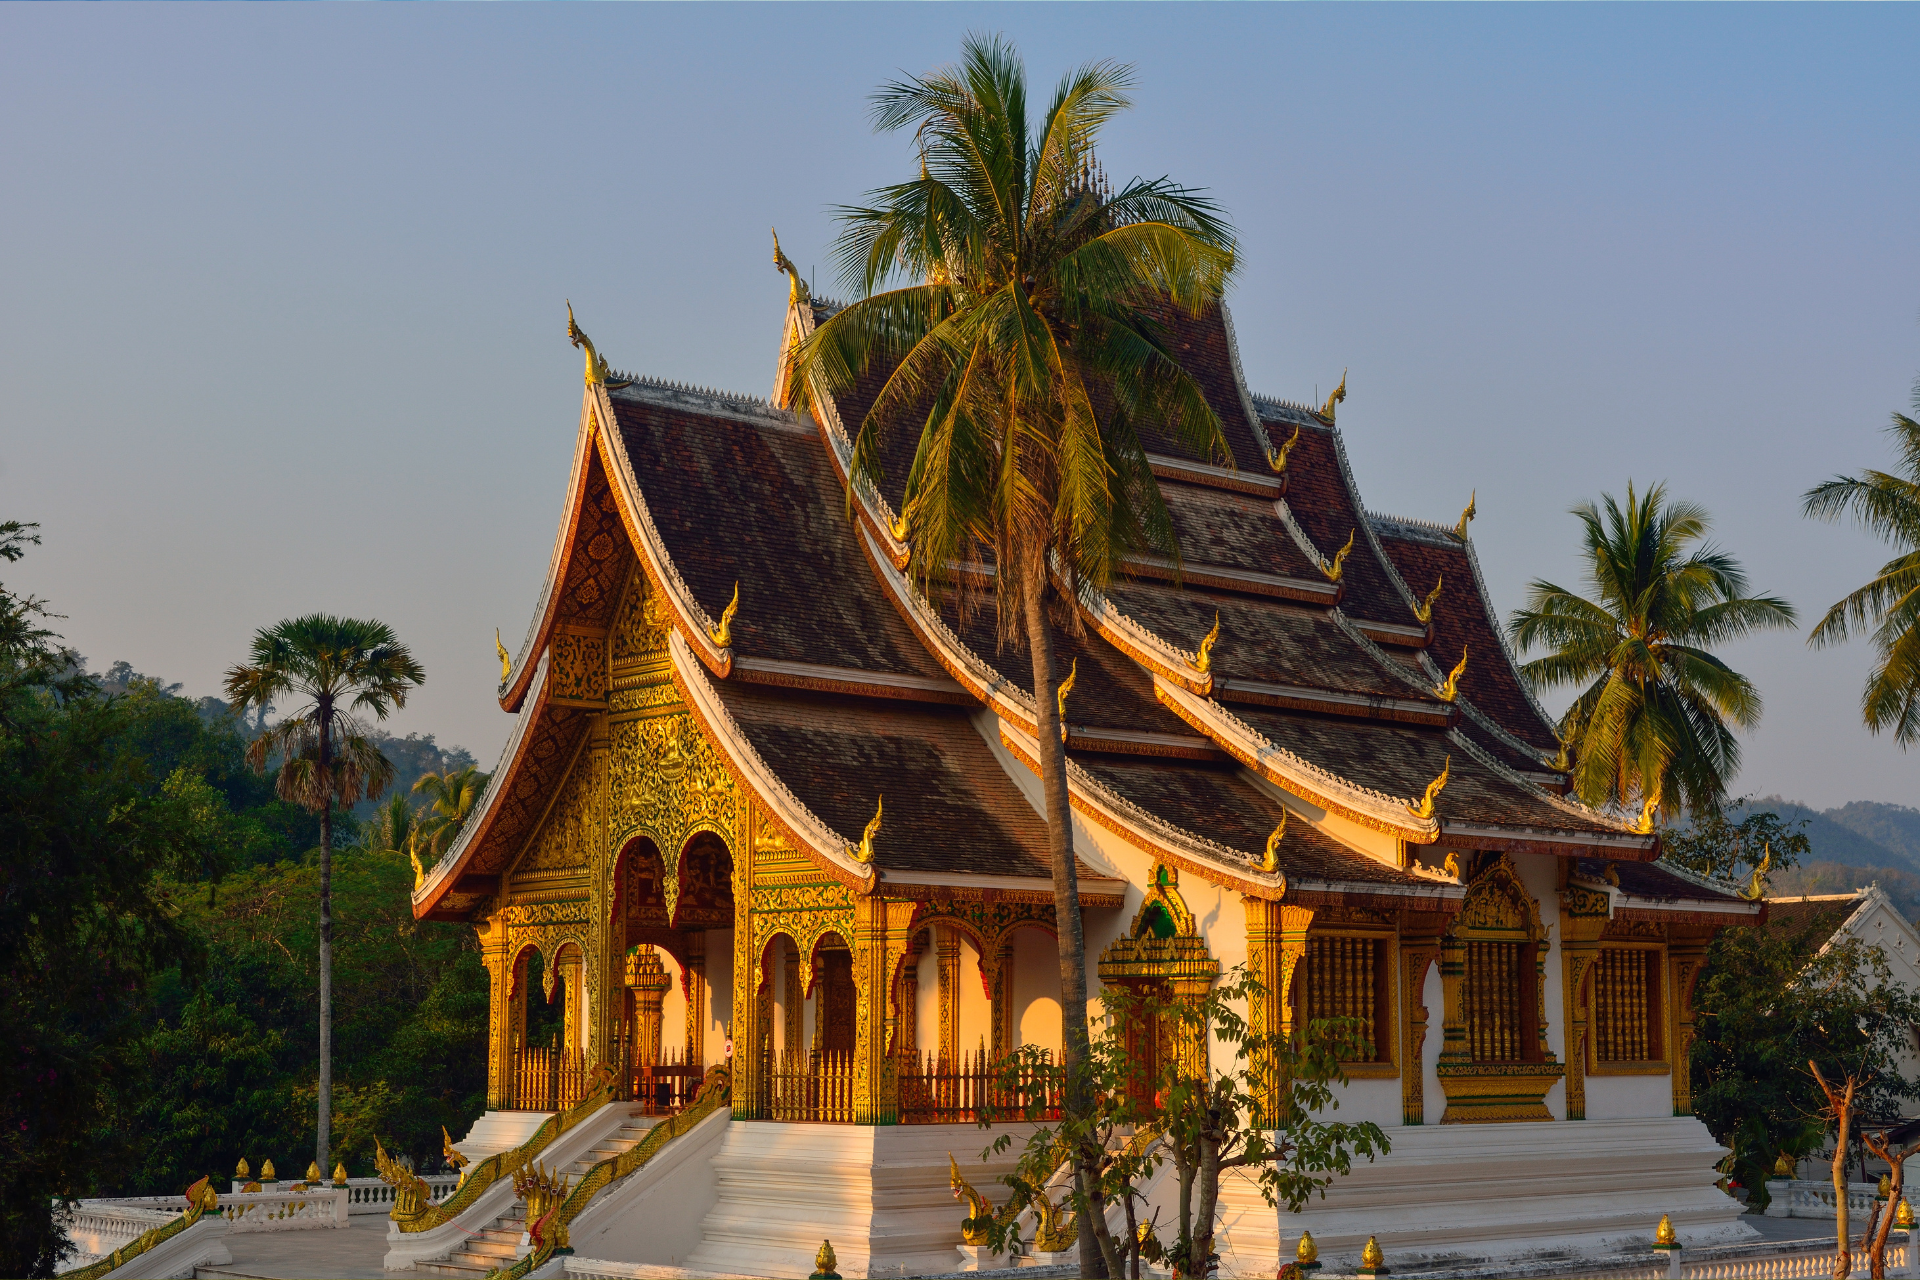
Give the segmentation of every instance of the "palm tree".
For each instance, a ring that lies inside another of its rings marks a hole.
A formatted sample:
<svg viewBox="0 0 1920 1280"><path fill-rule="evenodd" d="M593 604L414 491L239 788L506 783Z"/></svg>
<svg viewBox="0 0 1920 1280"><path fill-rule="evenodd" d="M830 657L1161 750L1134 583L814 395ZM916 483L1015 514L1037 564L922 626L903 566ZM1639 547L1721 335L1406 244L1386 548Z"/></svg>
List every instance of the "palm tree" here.
<svg viewBox="0 0 1920 1280"><path fill-rule="evenodd" d="M1025 67L1001 37L970 37L958 66L884 85L874 96L874 122L881 132L912 127L920 163L918 179L874 191L872 207L843 208L835 252L846 287L862 299L827 319L797 352L786 389L789 403L811 409L815 396L847 393L869 369L892 367L854 440L853 471L862 482L879 482L887 434L916 418L919 437L902 505L912 572L924 590L957 560L992 558L1000 632L1029 650L1057 917L1065 1067L1071 1083L1087 1052L1085 959L1048 609L1052 558L1070 582L1105 585L1121 557L1140 550L1178 558L1174 534L1136 429L1145 424L1172 431L1205 456L1233 462L1219 424L1199 387L1172 354L1163 319L1176 310L1196 317L1219 302L1234 265L1233 235L1215 203L1167 179L1134 180L1115 193L1100 174L1094 148L1103 124L1129 105L1130 68L1091 62L1063 78L1035 129L1029 126ZM1083 1226L1082 1272L1093 1275L1104 1260ZM1070 1083L1068 1107L1077 1115L1086 1104Z"/></svg>
<svg viewBox="0 0 1920 1280"><path fill-rule="evenodd" d="M264 773L276 757L279 796L320 813L319 965L319 1066L316 1162L323 1170L329 1167L332 1073L331 1049L332 981L331 845L333 804L352 805L363 796L376 798L390 783L394 767L369 739L356 713L369 713L378 721L405 704L409 691L424 681L424 670L386 624L317 614L285 621L255 633L247 664L231 666L225 676L226 694L237 711L293 697L309 700L306 708L266 729L249 745L248 760L255 770Z"/></svg>
<svg viewBox="0 0 1920 1280"><path fill-rule="evenodd" d="M1861 525L1900 551L1871 581L1831 607L1808 638L1815 647L1847 641L1850 627L1874 626L1871 638L1878 658L1862 693L1863 720L1875 734L1891 725L1897 743L1905 749L1920 737L1920 629L1915 626L1920 617L1920 421L1896 412L1889 430L1898 444L1900 475L1870 469L1857 477L1838 476L1809 490L1804 499L1807 516L1830 520L1850 512ZM1920 413L1920 390L1917 386L1913 406Z"/></svg>
<svg viewBox="0 0 1920 1280"><path fill-rule="evenodd" d="M432 815L420 822L421 842L437 857L450 846L484 791L489 775L470 765L457 770L450 769L441 774L426 772L412 786L413 793L429 796Z"/></svg>
<svg viewBox="0 0 1920 1280"><path fill-rule="evenodd" d="M1794 625L1793 606L1776 597L1748 597L1745 573L1733 558L1702 541L1710 519L1697 504L1668 501L1664 485L1656 484L1638 498L1630 482L1624 508L1610 495L1572 509L1582 523L1592 600L1540 579L1531 584L1528 607L1515 612L1508 627L1522 651L1539 644L1554 650L1520 668L1536 689L1585 684L1560 721L1560 735L1574 750L1573 779L1576 793L1590 804L1640 805L1643 829L1650 829L1656 813L1675 814L1683 807L1699 812L1717 807L1739 762L1739 747L1728 724L1748 729L1760 719L1761 699L1756 687L1706 648L1759 630Z"/></svg>

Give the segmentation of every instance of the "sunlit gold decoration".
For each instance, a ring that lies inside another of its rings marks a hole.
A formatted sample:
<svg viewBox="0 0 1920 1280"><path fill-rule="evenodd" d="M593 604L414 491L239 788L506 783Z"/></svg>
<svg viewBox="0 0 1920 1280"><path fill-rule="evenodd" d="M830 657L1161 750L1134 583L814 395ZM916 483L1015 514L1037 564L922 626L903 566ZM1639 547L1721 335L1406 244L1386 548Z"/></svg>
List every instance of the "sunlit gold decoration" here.
<svg viewBox="0 0 1920 1280"><path fill-rule="evenodd" d="M1771 857L1770 842L1763 845L1763 859L1754 869L1748 886L1739 892L1740 897L1749 901L1757 901L1765 894L1765 881L1771 865Z"/></svg>
<svg viewBox="0 0 1920 1280"><path fill-rule="evenodd" d="M1069 675L1057 686L1057 704L1060 727L1061 739L1064 743L1068 737L1065 710L1067 699L1077 680L1077 656L1071 663Z"/></svg>
<svg viewBox="0 0 1920 1280"><path fill-rule="evenodd" d="M1464 644L1460 661L1451 670L1445 679L1434 691L1436 696L1442 701L1451 703L1457 698L1459 681L1468 667L1468 647Z"/></svg>
<svg viewBox="0 0 1920 1280"><path fill-rule="evenodd" d="M260 1180L264 1182L276 1182L276 1173L271 1159L265 1159L262 1164L260 1170Z"/></svg>
<svg viewBox="0 0 1920 1280"><path fill-rule="evenodd" d="M589 386L608 383L609 368L604 358L600 357L590 338L576 323L568 299L568 336L571 344L584 350L585 356L584 382Z"/></svg>
<svg viewBox="0 0 1920 1280"><path fill-rule="evenodd" d="M810 292L801 275L781 249L775 228L773 232L774 256L773 261L777 269L788 276L790 283L790 303L799 303L810 299Z"/></svg>
<svg viewBox="0 0 1920 1280"><path fill-rule="evenodd" d="M1461 878L1462 871L1456 851L1448 850L1443 863L1443 871L1457 880Z"/></svg>
<svg viewBox="0 0 1920 1280"><path fill-rule="evenodd" d="M882 826L883 796L877 796L875 814L865 827L862 838L858 846L848 845L846 853L856 861L865 864L871 863L875 857L874 840Z"/></svg>
<svg viewBox="0 0 1920 1280"><path fill-rule="evenodd" d="M1416 804L1409 803L1408 808L1418 819L1428 819L1433 816L1435 799L1447 784L1450 774L1450 754L1446 757L1441 773L1427 785L1420 801Z"/></svg>
<svg viewBox="0 0 1920 1280"><path fill-rule="evenodd" d="M1361 1275L1385 1274L1384 1257L1375 1237L1370 1235L1362 1251L1361 1262Z"/></svg>
<svg viewBox="0 0 1920 1280"><path fill-rule="evenodd" d="M1662 793L1660 788L1657 784L1653 791L1647 796L1643 805L1640 817L1635 829L1638 834L1649 834L1653 832L1655 816L1661 804Z"/></svg>
<svg viewBox="0 0 1920 1280"><path fill-rule="evenodd" d="M335 1187L345 1186L348 1180L348 1175L343 1162L337 1162L331 1180Z"/></svg>
<svg viewBox="0 0 1920 1280"><path fill-rule="evenodd" d="M1296 1260L1303 1267L1313 1266L1318 1264L1318 1249L1309 1231L1303 1231L1302 1235L1296 1250Z"/></svg>
<svg viewBox="0 0 1920 1280"><path fill-rule="evenodd" d="M248 1162L243 1156L236 1165L235 1174L236 1179L241 1180L245 1180L250 1176L251 1170Z"/></svg>
<svg viewBox="0 0 1920 1280"><path fill-rule="evenodd" d="M1194 664L1195 670L1203 674L1211 673L1211 654L1220 634L1220 618L1217 610L1212 628L1203 638L1199 646Z"/></svg>
<svg viewBox="0 0 1920 1280"><path fill-rule="evenodd" d="M247 1182L242 1188L242 1192L247 1194L258 1193L263 1190L262 1185L258 1180Z"/></svg>
<svg viewBox="0 0 1920 1280"><path fill-rule="evenodd" d="M1454 536L1464 542L1467 537L1467 527L1477 516L1477 489L1470 493L1470 503L1464 508L1454 531Z"/></svg>
<svg viewBox="0 0 1920 1280"><path fill-rule="evenodd" d="M1283 473L1287 466L1290 454L1301 438L1302 427L1296 424L1290 437L1275 450L1270 451L1268 457L1270 468L1276 473Z"/></svg>
<svg viewBox="0 0 1920 1280"><path fill-rule="evenodd" d="M1038 1253L1062 1253L1074 1247L1077 1237L1077 1213L1063 1214L1064 1201L1056 1204L1043 1190L1036 1195L1033 1203L1038 1220L1032 1248Z"/></svg>
<svg viewBox="0 0 1920 1280"><path fill-rule="evenodd" d="M388 1155L376 1137L376 1170L380 1178L396 1189L390 1215L392 1220L399 1223L417 1218L428 1210L431 1197L430 1187L410 1170Z"/></svg>
<svg viewBox="0 0 1920 1280"><path fill-rule="evenodd" d="M1434 586L1421 602L1416 603L1413 607L1413 611L1418 621L1425 625L1431 621L1433 607L1441 592L1444 580L1444 574L1437 574Z"/></svg>
<svg viewBox="0 0 1920 1280"><path fill-rule="evenodd" d="M837 1256L829 1240L823 1239L822 1245L816 1253L814 1261L815 1270L808 1280L840 1280L837 1270Z"/></svg>
<svg viewBox="0 0 1920 1280"><path fill-rule="evenodd" d="M903 510L889 526L891 534L896 541L905 542L910 532L910 523L906 514Z"/></svg>
<svg viewBox="0 0 1920 1280"><path fill-rule="evenodd" d="M1617 868L1613 863L1608 863L1603 873L1603 877L1609 885L1618 888L1621 884L1621 878Z"/></svg>
<svg viewBox="0 0 1920 1280"><path fill-rule="evenodd" d="M1890 1174L1883 1173L1876 1182L1876 1198L1883 1202L1891 1198L1891 1181Z"/></svg>
<svg viewBox="0 0 1920 1280"><path fill-rule="evenodd" d="M1277 850L1287 828L1290 812L1283 807L1279 823L1267 839L1260 869L1270 874L1277 868Z"/></svg>
<svg viewBox="0 0 1920 1280"><path fill-rule="evenodd" d="M1322 563L1323 572L1329 580L1336 583L1341 580L1344 570L1344 563L1351 552L1357 535L1357 526L1350 534L1345 544L1335 555L1330 563Z"/></svg>
<svg viewBox="0 0 1920 1280"><path fill-rule="evenodd" d="M1560 772L1565 772L1571 767L1570 750L1578 734L1570 733L1565 736L1561 735L1556 728L1555 737L1559 744L1558 753L1550 763L1553 769Z"/></svg>
<svg viewBox="0 0 1920 1280"><path fill-rule="evenodd" d="M418 831L409 834L408 841L408 854L414 873L414 889L416 893L422 886L426 877L424 867L419 856L417 845Z"/></svg>
<svg viewBox="0 0 1920 1280"><path fill-rule="evenodd" d="M1910 1232L1914 1230L1915 1224L1915 1219L1910 1203L1903 1197L1898 1204L1893 1225L1897 1229Z"/></svg>
<svg viewBox="0 0 1920 1280"><path fill-rule="evenodd" d="M512 668L512 657L502 642L498 628L496 628L496 651L501 664L501 672L500 683L504 685L511 676Z"/></svg>
<svg viewBox="0 0 1920 1280"><path fill-rule="evenodd" d="M1772 1174L1775 1179L1791 1179L1795 1171L1796 1162L1790 1154L1783 1150L1779 1155L1773 1167Z"/></svg>
<svg viewBox="0 0 1920 1280"><path fill-rule="evenodd" d="M958 1169L957 1163L950 1152L950 1187L955 1200L964 1199L968 1205L967 1216L962 1223L963 1243L970 1246L985 1246L991 1243L990 1229L995 1215L992 1205L971 1186Z"/></svg>
<svg viewBox="0 0 1920 1280"><path fill-rule="evenodd" d="M443 1124L443 1157L456 1171L463 1181L466 1175L466 1169L471 1160L452 1144L447 1128Z"/></svg>
<svg viewBox="0 0 1920 1280"><path fill-rule="evenodd" d="M1344 370L1339 386L1329 395L1318 415L1330 423L1335 420L1335 407L1347 398L1346 380L1348 371Z"/></svg>
<svg viewBox="0 0 1920 1280"><path fill-rule="evenodd" d="M318 1183L321 1179L321 1171L316 1161L310 1161L309 1167L306 1173L306 1181L310 1184Z"/></svg>
<svg viewBox="0 0 1920 1280"><path fill-rule="evenodd" d="M1668 1214L1663 1214L1657 1226L1654 1247L1658 1249L1672 1249L1678 1247L1677 1236Z"/></svg>
<svg viewBox="0 0 1920 1280"><path fill-rule="evenodd" d="M740 594L738 581L736 581L734 592L730 601L723 611L718 623L709 634L710 639L719 648L728 648L731 644L731 623L738 610Z"/></svg>
<svg viewBox="0 0 1920 1280"><path fill-rule="evenodd" d="M546 1216L548 1209L564 1200L570 1187L567 1178L558 1170L548 1172L543 1162L529 1166L524 1163L512 1173L516 1196L526 1204L526 1221L531 1224Z"/></svg>

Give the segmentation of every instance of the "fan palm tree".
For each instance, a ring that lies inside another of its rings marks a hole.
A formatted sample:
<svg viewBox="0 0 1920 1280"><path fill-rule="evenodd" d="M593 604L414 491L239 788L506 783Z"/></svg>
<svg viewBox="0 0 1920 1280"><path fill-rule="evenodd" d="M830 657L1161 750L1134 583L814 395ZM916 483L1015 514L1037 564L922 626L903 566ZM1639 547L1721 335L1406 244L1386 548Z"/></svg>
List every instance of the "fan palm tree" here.
<svg viewBox="0 0 1920 1280"><path fill-rule="evenodd" d="M333 806L379 796L392 780L393 766L367 736L360 713L380 720L405 703L409 691L424 681L424 670L386 624L317 614L284 621L255 633L247 663L230 667L225 676L225 692L236 710L267 706L277 699L305 699L305 708L269 727L248 745L249 764L263 774L276 758L278 795L320 813L319 961L319 1065L316 1161L321 1169L329 1167L331 1104L332 939L331 872Z"/></svg>
<svg viewBox="0 0 1920 1280"><path fill-rule="evenodd" d="M1037 123L1029 121L1025 70L1012 46L1000 37L971 37L958 66L884 85L873 97L876 130L914 129L919 177L871 192L872 206L843 208L835 251L844 285L861 299L828 318L797 351L785 390L789 402L810 409L816 397L846 393L866 372L889 371L852 444L855 481L878 483L888 433L907 426L919 432L901 511L915 577L923 590L958 560L992 559L1000 633L1029 650L1058 924L1064 1062L1070 1082L1087 1051L1085 962L1049 615L1050 561L1069 582L1105 585L1121 558L1138 550L1179 558L1174 534L1137 431L1146 424L1172 432L1203 455L1233 463L1218 421L1197 384L1173 354L1163 321L1173 310L1197 317L1219 302L1234 265L1233 234L1215 203L1165 178L1133 181L1114 192L1095 163L1095 145L1104 124L1128 105L1129 68L1091 62L1063 78ZM1100 1265L1082 1236L1083 1269ZM1078 1112L1086 1101L1070 1091L1067 1105Z"/></svg>
<svg viewBox="0 0 1920 1280"><path fill-rule="evenodd" d="M427 772L413 784L413 794L428 796L432 815L421 820L421 843L437 858L451 845L483 793L489 776L470 765L457 770L450 769L441 774Z"/></svg>
<svg viewBox="0 0 1920 1280"><path fill-rule="evenodd" d="M1777 597L1748 597L1745 573L1734 559L1703 540L1710 522L1703 507L1670 499L1658 483L1638 497L1630 482L1624 508L1612 496L1577 506L1593 600L1540 579L1531 584L1528 606L1512 615L1509 632L1522 651L1541 644L1553 651L1522 666L1521 673L1536 689L1585 685L1560 721L1560 734L1573 750L1574 789L1588 804L1640 805L1643 828L1650 830L1655 814L1714 808L1720 803L1740 757L1732 727L1749 728L1759 720L1762 700L1755 686L1707 648L1764 629L1793 626L1796 611Z"/></svg>
<svg viewBox="0 0 1920 1280"><path fill-rule="evenodd" d="M1817 647L1847 641L1851 628L1871 626L1876 662L1862 693L1863 720L1875 734L1890 726L1903 749L1920 739L1920 597L1920 421L1896 412L1890 429L1899 453L1899 475L1869 469L1856 477L1837 476L1807 491L1804 510L1811 517L1832 520L1849 513L1864 527L1901 552L1881 567L1874 579L1832 606L1811 633L1808 642ZM1913 407L1920 413L1920 391L1917 387Z"/></svg>

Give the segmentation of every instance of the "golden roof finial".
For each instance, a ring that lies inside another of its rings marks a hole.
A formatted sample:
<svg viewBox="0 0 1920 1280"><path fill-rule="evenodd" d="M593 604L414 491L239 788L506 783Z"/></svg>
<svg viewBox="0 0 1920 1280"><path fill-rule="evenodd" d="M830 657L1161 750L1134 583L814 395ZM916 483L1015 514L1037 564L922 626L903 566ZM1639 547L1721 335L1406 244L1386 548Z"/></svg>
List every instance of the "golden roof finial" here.
<svg viewBox="0 0 1920 1280"><path fill-rule="evenodd" d="M1298 443L1301 437L1302 427L1296 423L1291 436L1276 450L1271 451L1268 456L1270 468L1276 473L1283 473L1287 466L1290 453Z"/></svg>
<svg viewBox="0 0 1920 1280"><path fill-rule="evenodd" d="M1296 1259L1301 1266L1305 1267L1318 1261L1318 1250L1310 1233L1304 1230L1296 1250Z"/></svg>
<svg viewBox="0 0 1920 1280"><path fill-rule="evenodd" d="M1357 526L1351 532L1346 543L1335 555L1330 564L1322 563L1323 572L1330 581L1338 583L1343 575L1345 561L1351 552L1357 536Z"/></svg>
<svg viewBox="0 0 1920 1280"><path fill-rule="evenodd" d="M1444 872L1458 880L1462 878L1462 870L1458 857L1457 851L1449 850L1446 854L1442 868Z"/></svg>
<svg viewBox="0 0 1920 1280"><path fill-rule="evenodd" d="M1463 511L1454 531L1454 536L1464 542L1467 538L1467 525L1476 518L1477 512L1477 489L1470 493L1470 502Z"/></svg>
<svg viewBox="0 0 1920 1280"><path fill-rule="evenodd" d="M408 834L407 843L407 852L415 875L414 888L416 892L422 887L425 877L424 867L419 856L418 849L419 829L417 828Z"/></svg>
<svg viewBox="0 0 1920 1280"><path fill-rule="evenodd" d="M512 668L512 657L502 642L498 628L496 628L496 649L501 665L501 671L500 684L505 685L511 676Z"/></svg>
<svg viewBox="0 0 1920 1280"><path fill-rule="evenodd" d="M571 344L584 349L585 357L584 382L589 386L605 383L608 370L607 362L598 355L596 348L586 333L577 325L568 299L568 336Z"/></svg>
<svg viewBox="0 0 1920 1280"><path fill-rule="evenodd" d="M1578 734L1570 733L1562 737L1556 727L1555 736L1559 744L1558 754L1549 762L1554 771L1565 772L1571 767L1570 750Z"/></svg>
<svg viewBox="0 0 1920 1280"><path fill-rule="evenodd" d="M1211 672L1211 653L1220 635L1220 618L1217 610L1211 630L1201 641L1194 664L1194 669L1203 675Z"/></svg>
<svg viewBox="0 0 1920 1280"><path fill-rule="evenodd" d="M790 304L796 304L810 300L810 292L797 269L781 250L777 235L777 230L773 230L774 262L777 269L789 277L790 285Z"/></svg>
<svg viewBox="0 0 1920 1280"><path fill-rule="evenodd" d="M1763 845L1763 861L1754 868L1749 885L1738 893L1740 897L1749 901L1758 901L1765 894L1765 881L1771 865L1770 841Z"/></svg>
<svg viewBox="0 0 1920 1280"><path fill-rule="evenodd" d="M1669 1249L1676 1247L1678 1243L1677 1236L1668 1214L1663 1214L1656 1228L1655 1247Z"/></svg>
<svg viewBox="0 0 1920 1280"><path fill-rule="evenodd" d="M1279 823L1267 839L1261 865L1261 871L1271 874L1277 869L1277 850L1287 828L1290 812L1283 807Z"/></svg>
<svg viewBox="0 0 1920 1280"><path fill-rule="evenodd" d="M814 1261L815 1271L808 1280L840 1280L837 1271L837 1256L829 1240L823 1239L822 1245L817 1252Z"/></svg>
<svg viewBox="0 0 1920 1280"><path fill-rule="evenodd" d="M875 857L874 840L882 826L883 796L877 796L875 814L865 827L862 838L858 846L848 845L846 854L861 864L870 864Z"/></svg>
<svg viewBox="0 0 1920 1280"><path fill-rule="evenodd" d="M1343 375L1339 385L1330 395L1318 415L1330 423L1335 420L1335 406L1347 399L1346 381L1347 371L1343 369Z"/></svg>
<svg viewBox="0 0 1920 1280"><path fill-rule="evenodd" d="M1662 793L1660 785L1656 783L1651 793L1646 796L1636 830L1637 834L1651 834L1654 828L1654 817L1661 805Z"/></svg>
<svg viewBox="0 0 1920 1280"><path fill-rule="evenodd" d="M1457 698L1459 680L1465 673L1468 663L1468 647L1464 644L1460 660L1450 671L1442 684L1436 688L1435 693L1440 700L1451 703Z"/></svg>
<svg viewBox="0 0 1920 1280"><path fill-rule="evenodd" d="M1071 663L1069 675L1057 686L1057 704L1061 736L1063 743L1068 739L1065 709L1067 699L1077 680L1077 656Z"/></svg>
<svg viewBox="0 0 1920 1280"><path fill-rule="evenodd" d="M1441 773L1426 786L1423 796L1417 804L1409 803L1408 807L1415 817L1422 819L1429 819L1433 816L1435 798L1445 788L1450 776L1450 752L1446 758Z"/></svg>
<svg viewBox="0 0 1920 1280"><path fill-rule="evenodd" d="M709 637L716 646L723 649L731 646L731 623L738 611L740 590L737 580L733 595L717 624L709 633Z"/></svg>
<svg viewBox="0 0 1920 1280"><path fill-rule="evenodd" d="M902 510L888 528L895 541L903 542L907 540L910 530L910 524L906 512Z"/></svg>
<svg viewBox="0 0 1920 1280"><path fill-rule="evenodd" d="M1433 607L1441 592L1444 580L1444 574L1436 575L1436 581L1431 591L1425 596L1424 600L1414 605L1413 611L1418 621L1424 625L1431 621Z"/></svg>

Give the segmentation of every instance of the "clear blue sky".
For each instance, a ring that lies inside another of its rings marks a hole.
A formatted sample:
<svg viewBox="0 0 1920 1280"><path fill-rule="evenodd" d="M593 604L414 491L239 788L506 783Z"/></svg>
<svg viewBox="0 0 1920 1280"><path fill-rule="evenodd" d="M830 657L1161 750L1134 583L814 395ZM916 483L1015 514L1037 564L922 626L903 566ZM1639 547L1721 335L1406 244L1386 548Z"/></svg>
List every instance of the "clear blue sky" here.
<svg viewBox="0 0 1920 1280"><path fill-rule="evenodd" d="M1817 479L1889 460L1882 429L1920 372L1920 126L1913 67L1920 17L1914 6L518 6L0 6L0 516L41 521L47 544L6 575L68 615L61 629L98 667L119 658L208 694L257 626L316 608L390 620L426 663L430 681L396 723L495 758L509 725L492 700L494 627L518 644L552 547L577 412L579 357L564 341L565 297L617 367L764 395L773 371L784 287L769 263L769 223L800 266L824 262L832 206L910 171L905 139L870 134L865 97L883 79L951 59L968 29L1001 29L1016 40L1043 88L1074 62L1106 56L1137 65L1137 108L1111 132L1105 162L1114 175L1167 173L1215 192L1242 231L1244 268L1231 300L1251 384L1264 393L1307 400L1352 370L1341 423L1370 508L1451 521L1477 487L1477 541L1500 608L1518 606L1530 578L1578 579L1571 503L1659 478L1714 511L1719 540L1810 620L1886 558L1862 534L1803 521L1797 496ZM1793 634L1728 649L1767 697L1738 787L1812 802L1914 801L1915 760L1858 727L1865 647L1813 653Z"/></svg>

